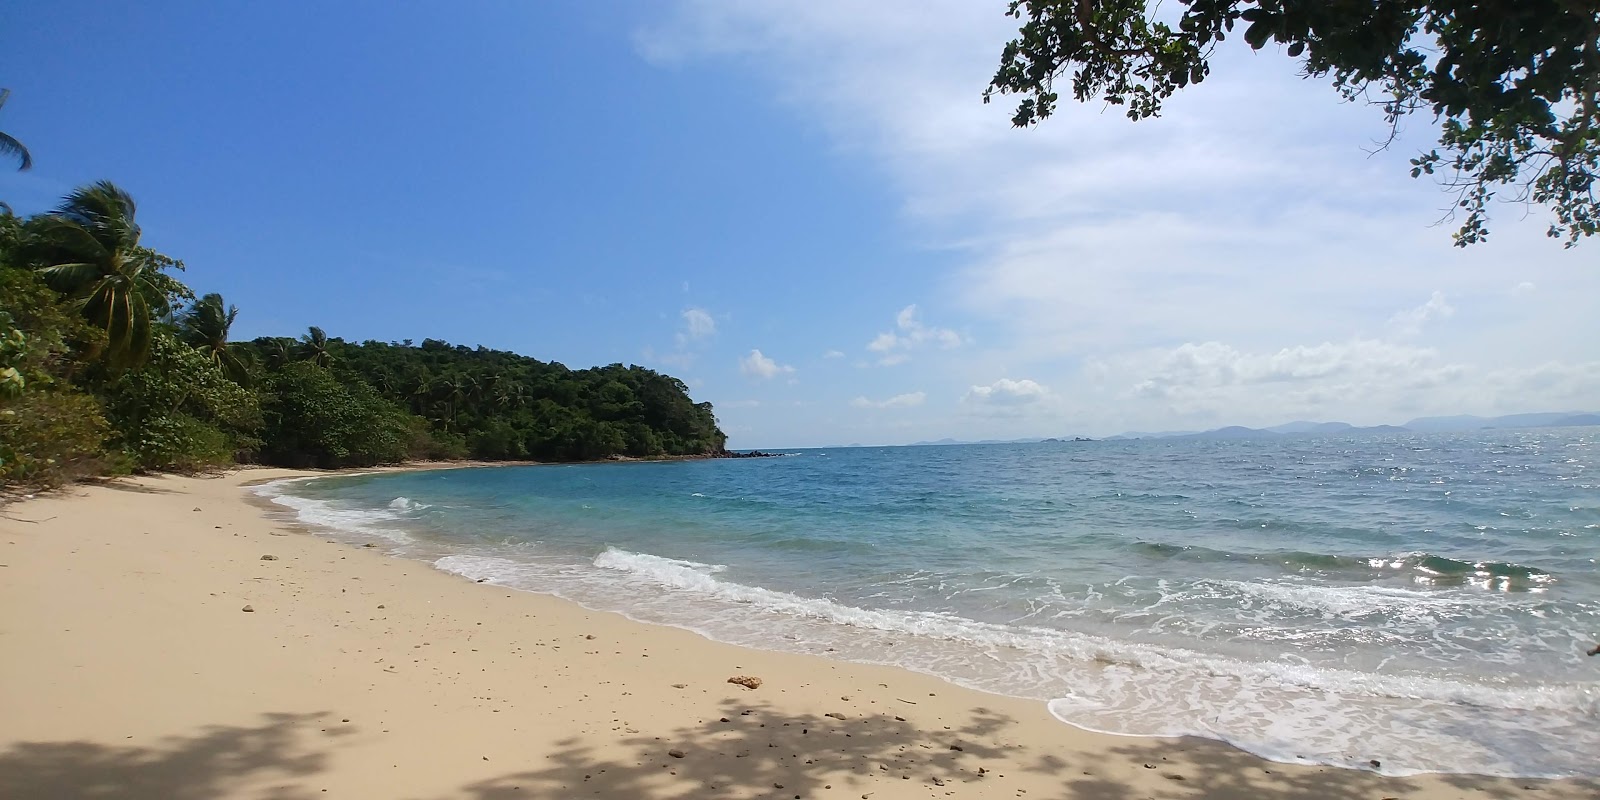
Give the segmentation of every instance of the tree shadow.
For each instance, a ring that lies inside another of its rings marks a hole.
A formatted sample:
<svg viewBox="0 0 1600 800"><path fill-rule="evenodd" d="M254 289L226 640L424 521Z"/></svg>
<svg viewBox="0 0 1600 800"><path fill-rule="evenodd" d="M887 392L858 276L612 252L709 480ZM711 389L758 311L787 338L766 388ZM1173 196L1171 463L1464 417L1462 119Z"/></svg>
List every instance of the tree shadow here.
<svg viewBox="0 0 1600 800"><path fill-rule="evenodd" d="M1529 796L1528 789L1542 789L1554 785L1551 781L1461 774L1391 777L1356 769L1279 764L1265 761L1223 743L1190 738L1174 739L1137 739L1136 743L1111 749L1112 756L1150 774L1144 789L1136 788L1131 781L1106 777L1065 777L1062 797L1074 800L1141 800L1148 797L1180 797L1195 800L1233 800L1258 797L1285 800L1374 800L1411 795L1430 785L1436 794L1441 781L1452 789L1448 796L1470 796L1496 799ZM1561 782L1570 792L1562 796L1600 796L1600 783L1584 780ZM1167 782L1167 791L1150 791L1148 783Z"/></svg>
<svg viewBox="0 0 1600 800"><path fill-rule="evenodd" d="M266 714L262 724L251 727L210 726L191 736L169 737L156 746L113 746L83 741L17 743L0 753L0 797L65 800L205 800L223 795L243 782L267 783L260 797L275 800L297 800L314 796L295 780L323 771L326 759L323 739L351 733L347 725L322 731L316 721L330 714Z"/></svg>
<svg viewBox="0 0 1600 800"><path fill-rule="evenodd" d="M728 699L716 706L709 719L676 727L660 737L642 734L607 744L573 737L543 755L542 766L468 785L455 795L477 800L526 800L530 798L612 798L634 800L716 800L720 798L840 798L947 794L1026 797L1035 800L1233 800L1258 797L1285 800L1372 800L1408 796L1429 787L1442 796L1529 797L1528 788L1552 788L1550 782L1464 775L1397 778L1344 768L1273 764L1219 742L1199 739L1132 739L1107 751L1080 751L1039 742L1017 743L1011 718L983 708L971 709L955 727L921 725L887 713L844 719L812 714L785 714L762 702ZM1007 783L1007 771L1045 776L1050 789L1023 794ZM1562 782L1562 797L1600 796L1600 783Z"/></svg>
<svg viewBox="0 0 1600 800"><path fill-rule="evenodd" d="M888 713L840 719L821 714L785 714L760 701L723 700L707 721L679 727L660 737L638 735L602 749L576 738L564 740L558 750L545 754L546 767L501 776L465 787L463 793L474 800L593 797L662 800L745 797L814 797L831 788L835 798L867 795L886 782L914 781L930 788L993 779L983 773L1016 746L997 742L995 737L1011 723L1010 717L982 708L973 709L961 726L934 731Z"/></svg>
<svg viewBox="0 0 1600 800"><path fill-rule="evenodd" d="M144 494L178 494L178 491L162 487L139 483L120 477L94 477L80 480L79 485L105 488L124 492Z"/></svg>

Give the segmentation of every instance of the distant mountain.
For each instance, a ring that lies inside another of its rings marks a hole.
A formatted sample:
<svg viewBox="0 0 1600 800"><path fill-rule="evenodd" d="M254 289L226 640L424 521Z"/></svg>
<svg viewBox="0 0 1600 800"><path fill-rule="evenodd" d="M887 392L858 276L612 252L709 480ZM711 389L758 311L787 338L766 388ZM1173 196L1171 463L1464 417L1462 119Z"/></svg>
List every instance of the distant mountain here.
<svg viewBox="0 0 1600 800"><path fill-rule="evenodd" d="M1600 412L1567 411L1517 414L1494 417L1464 415L1418 418L1401 425L1356 426L1342 421L1322 422L1299 420L1261 429L1231 426L1201 432L1191 431L1126 432L1104 438L1100 441L1122 441L1142 439L1233 440L1272 439L1284 436L1344 436L1351 435L1449 432L1515 428L1600 426ZM1060 443L1068 438L1033 438L969 441L950 438L917 442L912 446L996 444ZM1074 437L1072 441L1092 441Z"/></svg>
<svg viewBox="0 0 1600 800"><path fill-rule="evenodd" d="M1334 433L1351 430L1356 427L1346 422L1324 422L1297 421L1270 427L1263 429L1282 434L1311 433Z"/></svg>
<svg viewBox="0 0 1600 800"><path fill-rule="evenodd" d="M908 446L926 446L1003 444L1027 444L1038 443L1046 440L1040 437L1025 438L1005 440L999 440L989 439L973 441L959 440L951 438L945 438L937 440L915 442Z"/></svg>
<svg viewBox="0 0 1600 800"><path fill-rule="evenodd" d="M1450 432L1489 429L1580 426L1600 424L1600 415L1593 412L1566 411L1517 414L1492 417L1464 415L1417 418L1406 423L1405 428L1426 432Z"/></svg>
<svg viewBox="0 0 1600 800"><path fill-rule="evenodd" d="M1171 431L1149 432L1130 431L1104 438L1108 441L1134 439L1161 438L1166 438L1178 436L1185 436L1197 433L1196 431Z"/></svg>
<svg viewBox="0 0 1600 800"><path fill-rule="evenodd" d="M1590 413L1584 413L1571 416L1556 420L1549 425L1549 427L1579 427L1600 425L1600 414Z"/></svg>
<svg viewBox="0 0 1600 800"><path fill-rule="evenodd" d="M1402 426L1384 425L1376 426L1349 428L1346 432L1351 433L1404 433L1415 432L1410 429Z"/></svg>
<svg viewBox="0 0 1600 800"><path fill-rule="evenodd" d="M1281 435L1269 430L1255 429L1239 426L1230 426L1206 432L1169 438L1186 439L1253 439L1276 438Z"/></svg>

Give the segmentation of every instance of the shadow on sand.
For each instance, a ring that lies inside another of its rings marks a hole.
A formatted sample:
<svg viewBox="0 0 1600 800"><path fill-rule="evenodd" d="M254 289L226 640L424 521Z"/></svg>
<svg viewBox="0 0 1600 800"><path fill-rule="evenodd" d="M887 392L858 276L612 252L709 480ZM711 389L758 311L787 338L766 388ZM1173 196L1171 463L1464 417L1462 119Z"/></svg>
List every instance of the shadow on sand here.
<svg viewBox="0 0 1600 800"><path fill-rule="evenodd" d="M204 800L224 796L244 781L272 783L274 787L256 796L278 800L295 800L312 797L315 790L304 788L305 778L326 769L326 747L306 747L306 730L316 730L316 722L324 714L267 714L260 725L252 727L208 727L191 735L164 739L157 747L117 747L87 742L20 743L0 753L0 798L66 800ZM329 737L340 735L336 728L315 735Z"/></svg>
<svg viewBox="0 0 1600 800"><path fill-rule="evenodd" d="M841 719L825 715L781 714L759 701L719 703L709 718L656 737L624 732L622 740L567 739L552 750L528 753L526 766L424 800L525 800L529 798L608 798L618 800L693 800L727 798L1023 797L1027 800L1247 800L1380 800L1408 796L1429 784L1439 796L1489 798L1600 797L1600 785L1592 781L1558 783L1470 776L1385 778L1367 772L1275 765L1214 742L1190 739L1130 739L1107 752L1079 753L1042 743L1008 742L1013 727L1006 716L983 708L972 709L949 727L919 724L887 714ZM333 740L348 729L320 729L326 714L269 714L255 727L211 727L152 746L110 746L85 742L22 743L0 753L0 797L61 800L200 800L225 796L285 800L325 797L317 779L337 758ZM1031 775L1029 793L1018 793L1021 774Z"/></svg>

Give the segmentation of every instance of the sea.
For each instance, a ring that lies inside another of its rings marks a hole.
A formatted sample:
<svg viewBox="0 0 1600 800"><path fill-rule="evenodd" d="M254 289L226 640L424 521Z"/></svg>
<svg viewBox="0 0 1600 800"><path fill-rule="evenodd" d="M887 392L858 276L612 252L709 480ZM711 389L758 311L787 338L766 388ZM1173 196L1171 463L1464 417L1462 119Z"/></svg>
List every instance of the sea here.
<svg viewBox="0 0 1600 800"><path fill-rule="evenodd" d="M1600 775L1600 657L1588 657L1600 630L1600 428L1227 441L1155 440L791 450L776 458L471 468L299 479L254 488L313 530L497 586L562 596L580 604L746 646L906 668L987 692L1039 701L1065 725L1124 735L1209 737L1277 761L1345 766L1394 774L1439 772L1548 777Z"/></svg>

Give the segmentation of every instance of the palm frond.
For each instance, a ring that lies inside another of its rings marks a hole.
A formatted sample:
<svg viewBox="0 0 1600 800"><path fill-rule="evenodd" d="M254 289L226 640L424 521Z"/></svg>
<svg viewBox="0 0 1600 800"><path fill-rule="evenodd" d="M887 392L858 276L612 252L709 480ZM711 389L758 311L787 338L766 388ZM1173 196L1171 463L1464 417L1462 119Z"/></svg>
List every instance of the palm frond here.
<svg viewBox="0 0 1600 800"><path fill-rule="evenodd" d="M52 216L70 221L88 231L109 250L116 249L131 250L137 246L141 231L135 221L136 205L130 194L108 181L101 181L75 189L65 197Z"/></svg>
<svg viewBox="0 0 1600 800"><path fill-rule="evenodd" d="M28 150L20 141L8 134L0 132L0 156L16 159L19 163L18 171L25 171L30 169L32 165L31 155Z"/></svg>
<svg viewBox="0 0 1600 800"><path fill-rule="evenodd" d="M100 261L108 259L111 254L106 245L97 238L92 231L68 219L52 215L45 215L35 218L31 223L35 235L40 241L52 248L69 253L84 261Z"/></svg>
<svg viewBox="0 0 1600 800"><path fill-rule="evenodd" d="M31 168L32 164L31 156L26 147L13 137L0 131L0 155L17 159L20 163L18 171L25 171ZM10 89L0 89L0 108L2 108L9 97ZM6 211L9 213L9 206Z"/></svg>
<svg viewBox="0 0 1600 800"><path fill-rule="evenodd" d="M93 263L77 262L41 267L37 271L49 286L68 295L76 295L93 287L103 276L100 266Z"/></svg>

